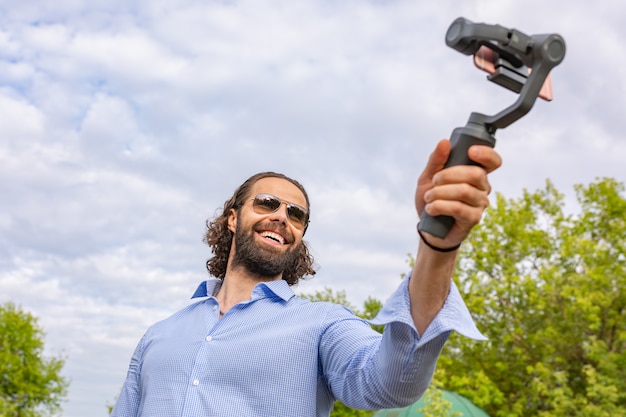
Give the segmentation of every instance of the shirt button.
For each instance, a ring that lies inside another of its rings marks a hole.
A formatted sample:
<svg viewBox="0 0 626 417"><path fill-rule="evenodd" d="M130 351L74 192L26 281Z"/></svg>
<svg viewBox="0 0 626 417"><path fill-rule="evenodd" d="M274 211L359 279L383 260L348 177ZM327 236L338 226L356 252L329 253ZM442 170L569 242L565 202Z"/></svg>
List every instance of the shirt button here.
<svg viewBox="0 0 626 417"><path fill-rule="evenodd" d="M216 305L213 306L213 311L216 311L218 308L218 306Z"/></svg>
<svg viewBox="0 0 626 417"><path fill-rule="evenodd" d="M193 381L193 385L195 386L198 386L199 385L199 381L200 380L196 379Z"/></svg>
<svg viewBox="0 0 626 417"><path fill-rule="evenodd" d="M211 342L212 341L212 337L209 335L210 336L206 336L206 340L207 342Z"/></svg>

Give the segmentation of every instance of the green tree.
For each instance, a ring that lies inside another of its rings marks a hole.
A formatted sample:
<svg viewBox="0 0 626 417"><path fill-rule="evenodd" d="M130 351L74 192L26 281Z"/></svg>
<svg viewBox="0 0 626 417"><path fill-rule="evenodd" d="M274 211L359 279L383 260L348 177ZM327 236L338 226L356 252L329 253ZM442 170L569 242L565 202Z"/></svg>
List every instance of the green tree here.
<svg viewBox="0 0 626 417"><path fill-rule="evenodd" d="M35 317L23 311L12 303L6 303L0 306L0 416L7 417L36 417L52 415L61 410L61 401L66 395L68 383L60 374L65 361L58 357L43 357L44 344L43 340L44 334Z"/></svg>
<svg viewBox="0 0 626 417"><path fill-rule="evenodd" d="M626 415L626 258L626 202L623 184L606 178L586 186L575 186L581 213L565 215L563 197L548 180L544 189L531 193L527 191L518 199L506 199L500 195L462 247L455 280L480 329L490 340L486 342L477 342L452 334L439 363L436 377L443 387L465 396L494 417L554 417L577 416L589 417Z"/></svg>
<svg viewBox="0 0 626 417"><path fill-rule="evenodd" d="M433 384L427 390L424 395L424 400L425 406L419 409L419 412L423 413L424 417L463 417L463 413L459 411L454 411L452 408L452 403L444 398L444 393Z"/></svg>

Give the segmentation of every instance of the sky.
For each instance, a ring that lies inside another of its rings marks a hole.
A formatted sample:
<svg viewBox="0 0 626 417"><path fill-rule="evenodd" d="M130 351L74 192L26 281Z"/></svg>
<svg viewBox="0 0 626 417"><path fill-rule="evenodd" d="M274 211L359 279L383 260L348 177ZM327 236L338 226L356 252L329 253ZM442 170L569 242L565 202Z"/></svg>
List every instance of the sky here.
<svg viewBox="0 0 626 417"><path fill-rule="evenodd" d="M37 317L45 333L45 354L67 358L63 373L71 382L63 417L104 417L122 387L131 354L147 327L187 305L196 286L208 277L205 266L211 250L201 241L207 222L247 177L263 170L279 171L301 181L311 197L312 223L305 237L318 266L317 275L294 288L299 295L327 288L344 292L357 307L369 296L385 301L407 270L407 255L417 248L416 216L413 199L416 180L435 144L465 122L472 111L494 114L513 103L518 96L486 80L470 58L444 45L446 29L456 17L514 28L527 34L560 33L568 44L564 62L552 71L554 101L538 101L527 116L496 134L496 148L505 160L501 169L489 175L494 192L512 198L543 188L548 178L564 196L568 210L576 211L575 184L588 184L603 176L626 182L626 82L622 72L626 65L626 4L617 1L483 0L421 2L405 0L274 0L88 0L0 0L0 303L11 301Z"/></svg>

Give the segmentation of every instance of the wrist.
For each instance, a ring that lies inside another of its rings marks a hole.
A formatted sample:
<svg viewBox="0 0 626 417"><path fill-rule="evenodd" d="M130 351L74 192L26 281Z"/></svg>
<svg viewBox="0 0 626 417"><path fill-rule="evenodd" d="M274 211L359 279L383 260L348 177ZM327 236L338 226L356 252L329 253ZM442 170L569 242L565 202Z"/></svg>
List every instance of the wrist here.
<svg viewBox="0 0 626 417"><path fill-rule="evenodd" d="M419 222L417 226L417 231L422 241L426 246L435 251L443 253L452 252L457 250L460 248L460 244L450 247L446 248L442 248L434 245L429 242L419 228Z"/></svg>

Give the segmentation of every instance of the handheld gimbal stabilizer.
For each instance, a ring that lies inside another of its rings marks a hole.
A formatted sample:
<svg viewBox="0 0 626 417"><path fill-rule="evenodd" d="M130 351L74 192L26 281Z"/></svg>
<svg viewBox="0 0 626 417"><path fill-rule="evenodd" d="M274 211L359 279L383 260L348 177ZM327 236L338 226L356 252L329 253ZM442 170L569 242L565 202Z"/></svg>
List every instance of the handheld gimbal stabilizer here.
<svg viewBox="0 0 626 417"><path fill-rule="evenodd" d="M530 111L551 69L563 60L565 52L565 42L559 34L538 35L528 36L514 29L508 29L499 25L490 25L471 22L463 18L458 18L451 25L446 34L446 44L466 55L475 55L482 46L492 49L494 56L495 72L487 78L519 94L515 103L493 116L488 116L478 113L471 113L466 126L454 129L451 136L451 152L445 167L460 165L479 165L468 158L468 150L470 146L479 144L494 147L496 140L494 136L497 129L507 127ZM422 212L419 229L441 238L445 237L454 223L454 218L449 216L431 216Z"/></svg>

